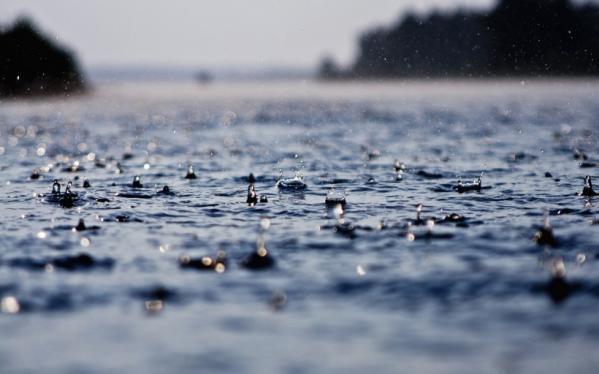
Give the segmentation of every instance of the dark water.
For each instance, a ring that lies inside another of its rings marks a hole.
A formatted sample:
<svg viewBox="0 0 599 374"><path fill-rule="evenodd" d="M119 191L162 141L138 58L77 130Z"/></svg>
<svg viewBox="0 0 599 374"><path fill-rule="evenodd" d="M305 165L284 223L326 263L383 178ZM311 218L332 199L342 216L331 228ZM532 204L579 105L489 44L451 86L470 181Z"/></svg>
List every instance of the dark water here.
<svg viewBox="0 0 599 374"><path fill-rule="evenodd" d="M0 241L0 332L0 371L4 373L39 372L275 372L298 373L330 372L501 373L562 372L593 373L599 371L599 224L593 224L598 197L581 197L584 175L598 176L599 91L596 82L503 82L314 85L309 83L221 85L199 87L183 85L101 86L92 96L64 101L0 102L1 234ZM227 263L217 271L180 267L179 256L215 256L218 250L226 251ZM243 268L242 261L263 241L275 265L261 270ZM50 194L54 178L64 186L70 180L77 195L71 208L61 207ZM557 245L539 246L532 239L542 224L547 210ZM286 179L303 173L307 190L279 191L275 185L281 172ZM246 203L248 173L256 175L255 189L269 201L250 208ZM347 199L345 208L328 210L324 202L332 188ZM460 193L454 190L460 179L467 184L482 174L482 190ZM406 167L399 182L393 166L400 159ZM193 164L197 179L184 179L189 162ZM143 188L130 188L134 175L140 175ZM81 217L90 230L72 231ZM587 161L574 159L574 148L585 152ZM417 204L423 204L420 223L415 221ZM464 217L456 222L443 217L454 213ZM167 184L173 195L156 194ZM41 168L38 179L29 178L35 168ZM423 223L434 216L432 232ZM86 177L92 187L81 187Z"/></svg>

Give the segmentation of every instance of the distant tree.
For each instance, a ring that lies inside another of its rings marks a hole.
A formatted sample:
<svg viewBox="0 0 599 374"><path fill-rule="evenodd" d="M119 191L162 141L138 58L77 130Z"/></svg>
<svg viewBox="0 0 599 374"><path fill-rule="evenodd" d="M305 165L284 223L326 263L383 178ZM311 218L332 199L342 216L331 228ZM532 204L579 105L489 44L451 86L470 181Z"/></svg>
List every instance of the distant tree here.
<svg viewBox="0 0 599 374"><path fill-rule="evenodd" d="M599 75L599 6L590 4L575 6L567 0L502 0L488 13L459 11L449 14L433 13L424 17L408 14L390 28L376 28L365 33L359 38L359 52L356 61L341 76L350 77L468 77L532 75Z"/></svg>
<svg viewBox="0 0 599 374"><path fill-rule="evenodd" d="M332 57L326 56L321 61L318 74L319 78L326 79L336 79L342 77L342 70L338 66Z"/></svg>
<svg viewBox="0 0 599 374"><path fill-rule="evenodd" d="M597 8L591 7L585 9L573 7L568 0L502 0L487 18L487 23L492 35L492 60L494 70L500 74L552 75L599 74L597 55L599 43L599 32L591 26L599 23ZM587 21L593 19L592 24Z"/></svg>
<svg viewBox="0 0 599 374"><path fill-rule="evenodd" d="M30 19L22 18L15 22L13 26L0 32L0 96L26 96L64 94L81 91L85 88L83 77L72 54L68 51L58 46L40 33Z"/></svg>

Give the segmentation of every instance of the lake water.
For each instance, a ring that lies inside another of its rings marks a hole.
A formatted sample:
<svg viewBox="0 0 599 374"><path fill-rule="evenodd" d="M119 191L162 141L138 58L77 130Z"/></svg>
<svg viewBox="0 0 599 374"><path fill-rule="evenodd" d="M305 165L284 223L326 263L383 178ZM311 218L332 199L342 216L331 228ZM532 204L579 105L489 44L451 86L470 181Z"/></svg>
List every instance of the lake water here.
<svg viewBox="0 0 599 374"><path fill-rule="evenodd" d="M528 373L599 372L599 249L598 198L580 196L584 175L598 176L599 85L597 81L563 81L419 82L321 84L310 82L214 84L154 83L98 85L90 95L65 100L5 101L0 103L0 299L0 373L206 372L301 373ZM219 249L227 254L226 265L205 271L181 266L179 257L215 256ZM243 267L243 259L265 246L275 266L257 269ZM532 239L542 225L547 211L557 244L540 246ZM302 174L308 189L296 191L279 190L276 185L281 173L284 179ZM69 209L51 191L54 178L77 193ZM256 177L255 190L269 200L251 207L246 202L249 173ZM347 200L345 207L326 208L325 197L332 189ZM458 182L470 183L482 174L482 190L457 192ZM406 164L399 181L393 165L396 159ZM82 217L89 230L71 230ZM184 179L190 162L198 178ZM135 174L140 176L143 188L130 187ZM575 149L585 152L588 160L574 158ZM421 220L416 220L417 205L422 203ZM157 194L167 184L172 194ZM92 187L82 188L86 178Z"/></svg>

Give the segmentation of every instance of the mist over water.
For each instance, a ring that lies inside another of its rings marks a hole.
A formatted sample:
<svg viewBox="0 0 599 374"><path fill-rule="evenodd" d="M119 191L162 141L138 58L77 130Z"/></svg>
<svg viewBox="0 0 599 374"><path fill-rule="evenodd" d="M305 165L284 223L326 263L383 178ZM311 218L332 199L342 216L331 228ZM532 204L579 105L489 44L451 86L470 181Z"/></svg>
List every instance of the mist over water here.
<svg viewBox="0 0 599 374"><path fill-rule="evenodd" d="M4 101L0 103L0 226L1 372L198 372L366 372L562 372L595 373L599 366L596 314L599 303L597 197L580 196L586 175L597 176L599 103L596 80L498 80L320 84L312 82L184 84L102 84L89 95L65 100ZM72 180L75 194L72 207L65 207L50 194L55 178L64 187ZM539 245L533 240L547 211L556 245ZM226 266L202 270L185 261L209 256L218 265L217 251L226 252ZM294 191L277 189L277 179L302 175L307 188ZM261 268L248 266L248 255L265 249L275 262ZM269 202L247 206L248 174L255 175L254 189ZM345 197L344 207L324 204L327 196ZM458 190L459 181L468 186L480 176L482 189ZM196 179L185 178L191 163ZM87 230L73 230L83 218ZM137 174L142 186L131 186Z"/></svg>

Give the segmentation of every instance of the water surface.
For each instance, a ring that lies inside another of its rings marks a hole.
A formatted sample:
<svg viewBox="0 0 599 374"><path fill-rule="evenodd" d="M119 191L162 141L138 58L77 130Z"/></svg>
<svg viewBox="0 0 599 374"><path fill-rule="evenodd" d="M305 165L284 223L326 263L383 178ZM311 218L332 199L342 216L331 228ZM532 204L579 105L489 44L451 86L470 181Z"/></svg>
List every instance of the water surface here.
<svg viewBox="0 0 599 374"><path fill-rule="evenodd" d="M332 372L499 373L560 372L595 373L599 368L599 327L596 316L599 305L599 225L593 223L598 198L579 197L585 175L597 176L599 99L596 81L482 81L469 83L435 82L318 84L309 82L222 84L203 86L180 84L99 85L93 94L68 100L8 101L0 103L0 229L0 293L4 313L0 314L0 366L2 373L47 372L275 372L298 373ZM179 256L214 256L219 249L225 251L229 261L223 273L180 268ZM263 237L276 266L257 272L239 265ZM45 200L55 178L64 186L71 180L78 196L72 209ZM558 245L551 247L538 246L532 239L548 211ZM562 260L566 270L567 294L557 301L551 287L552 269ZM287 179L301 173L308 188L303 191L279 191L275 185L281 174ZM246 204L247 174L255 174L257 194L267 196L269 203ZM325 197L333 189L347 200L343 216L326 208ZM483 190L458 194L453 188L461 180L468 183L482 174ZM423 204L421 218L436 220L431 237L425 225L413 225L417 204ZM72 231L80 218L97 230ZM399 181L393 165L399 159L406 167ZM189 163L193 164L198 179L184 179ZM463 222L443 222L452 212L465 217ZM587 154L586 166L574 157L574 148ZM130 188L134 175L140 175L143 189ZM156 194L167 184L174 195ZM31 180L32 170L40 168L39 178ZM81 187L86 178L92 187Z"/></svg>

